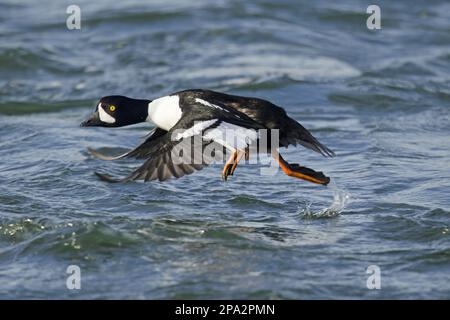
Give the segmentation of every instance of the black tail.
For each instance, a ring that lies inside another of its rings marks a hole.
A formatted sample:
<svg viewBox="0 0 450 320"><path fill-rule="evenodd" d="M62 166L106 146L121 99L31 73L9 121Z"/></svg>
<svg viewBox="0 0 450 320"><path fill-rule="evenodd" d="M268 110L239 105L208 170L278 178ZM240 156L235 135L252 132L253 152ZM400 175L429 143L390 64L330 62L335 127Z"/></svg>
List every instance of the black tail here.
<svg viewBox="0 0 450 320"><path fill-rule="evenodd" d="M335 153L327 147L321 143L305 128L299 123L293 119L289 118L288 124L282 132L282 133L286 133L280 137L280 145L286 147L290 144L296 145L299 144L307 148L322 154L323 156L327 157L331 157L335 156Z"/></svg>

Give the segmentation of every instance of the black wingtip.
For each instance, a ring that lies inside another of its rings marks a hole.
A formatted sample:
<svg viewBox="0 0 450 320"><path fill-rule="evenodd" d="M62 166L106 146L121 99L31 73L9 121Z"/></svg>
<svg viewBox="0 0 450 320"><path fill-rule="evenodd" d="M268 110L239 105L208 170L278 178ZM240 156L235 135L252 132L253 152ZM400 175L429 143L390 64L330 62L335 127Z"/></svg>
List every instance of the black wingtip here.
<svg viewBox="0 0 450 320"><path fill-rule="evenodd" d="M95 175L102 181L110 183L118 183L122 181L119 179L115 179L105 174L100 173L98 172L94 172Z"/></svg>
<svg viewBox="0 0 450 320"><path fill-rule="evenodd" d="M126 157L128 154L128 152L125 153L117 156L108 156L103 154L92 148L88 147L87 150L90 154L96 158L103 160L109 161L116 160Z"/></svg>

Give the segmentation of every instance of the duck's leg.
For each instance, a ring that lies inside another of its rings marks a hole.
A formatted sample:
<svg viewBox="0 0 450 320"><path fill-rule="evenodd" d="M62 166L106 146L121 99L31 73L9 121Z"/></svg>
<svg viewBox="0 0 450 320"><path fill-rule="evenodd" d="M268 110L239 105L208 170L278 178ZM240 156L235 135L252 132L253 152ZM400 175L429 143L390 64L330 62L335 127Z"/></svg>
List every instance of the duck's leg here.
<svg viewBox="0 0 450 320"><path fill-rule="evenodd" d="M236 168L238 164L242 158L246 153L246 151L237 151L237 155L235 160L232 166L230 171L230 175L233 175Z"/></svg>
<svg viewBox="0 0 450 320"><path fill-rule="evenodd" d="M297 164L290 164L282 158L282 156L276 151L272 151L272 156L278 163L280 167L286 175L319 184L326 185L330 182L330 178L325 176L322 172L317 172L313 170L306 167L301 166Z"/></svg>
<svg viewBox="0 0 450 320"><path fill-rule="evenodd" d="M237 151L234 151L231 155L230 157L225 164L222 173L222 179L226 181L229 175L230 175L231 169L233 165L237 158Z"/></svg>

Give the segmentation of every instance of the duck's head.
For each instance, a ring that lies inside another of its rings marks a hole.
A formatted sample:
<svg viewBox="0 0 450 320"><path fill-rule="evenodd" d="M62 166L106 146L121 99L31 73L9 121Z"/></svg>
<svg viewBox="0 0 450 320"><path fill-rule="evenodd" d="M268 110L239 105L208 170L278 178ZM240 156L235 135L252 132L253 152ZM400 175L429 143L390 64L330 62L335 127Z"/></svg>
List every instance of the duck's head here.
<svg viewBox="0 0 450 320"><path fill-rule="evenodd" d="M152 101L148 100L133 99L123 96L114 95L116 96L106 96L101 98L96 105L94 112L87 120L81 123L82 127L98 126L105 127L120 127L138 123L145 122L148 116L148 104Z"/></svg>

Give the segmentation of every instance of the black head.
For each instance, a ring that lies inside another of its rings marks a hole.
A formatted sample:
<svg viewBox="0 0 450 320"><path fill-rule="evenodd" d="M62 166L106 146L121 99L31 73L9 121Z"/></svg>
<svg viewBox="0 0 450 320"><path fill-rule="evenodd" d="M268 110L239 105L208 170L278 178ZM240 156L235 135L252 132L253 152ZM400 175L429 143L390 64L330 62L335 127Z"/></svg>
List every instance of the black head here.
<svg viewBox="0 0 450 320"><path fill-rule="evenodd" d="M152 101L148 100L144 100L134 99L123 96L119 96L107 96L100 99L96 106L94 113L85 121L81 123L82 127L94 126L109 127L120 127L138 123L145 122L148 116L148 104Z"/></svg>

